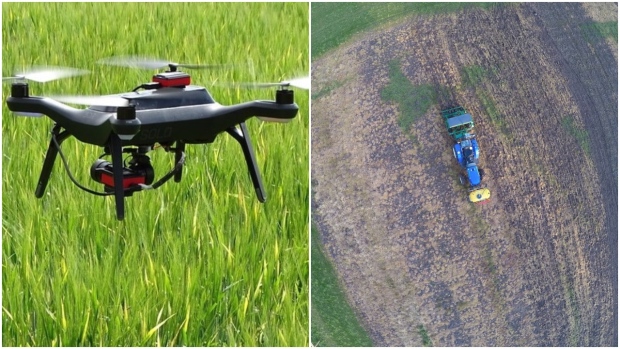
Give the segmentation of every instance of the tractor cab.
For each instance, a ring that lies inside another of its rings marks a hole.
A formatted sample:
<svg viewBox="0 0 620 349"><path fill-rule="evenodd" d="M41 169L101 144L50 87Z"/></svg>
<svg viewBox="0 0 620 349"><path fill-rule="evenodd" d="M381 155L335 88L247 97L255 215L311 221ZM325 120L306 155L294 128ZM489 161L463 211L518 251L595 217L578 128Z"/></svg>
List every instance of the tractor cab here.
<svg viewBox="0 0 620 349"><path fill-rule="evenodd" d="M453 146L453 153L455 158L460 165L465 168L472 164L477 164L479 157L479 149L477 141L474 139L465 139L460 141Z"/></svg>

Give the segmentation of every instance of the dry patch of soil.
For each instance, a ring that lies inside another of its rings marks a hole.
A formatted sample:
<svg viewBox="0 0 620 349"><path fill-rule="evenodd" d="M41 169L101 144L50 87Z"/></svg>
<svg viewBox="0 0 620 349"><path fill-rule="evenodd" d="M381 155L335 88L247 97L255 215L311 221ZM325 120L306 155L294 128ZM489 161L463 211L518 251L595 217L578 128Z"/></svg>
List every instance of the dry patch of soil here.
<svg viewBox="0 0 620 349"><path fill-rule="evenodd" d="M312 152L313 218L320 227L322 240L352 304L377 346L422 346L419 325L424 327L435 346L469 345L474 346L617 346L617 55L607 40L585 40L579 26L607 14L594 5L540 3L500 7L486 11L477 9L458 14L411 18L393 27L381 29L312 63L313 92L328 89L329 93L312 100ZM473 206L466 201L466 191L459 186L449 138L439 114L440 108L462 104L474 117L488 187L492 190L493 200L485 206ZM388 62L399 58L403 72L413 84L433 84L440 100L405 133L398 126L397 105L382 102L379 91L388 83ZM463 68L477 67L486 74L473 84L464 83ZM575 136L579 131L588 136L580 143Z"/></svg>

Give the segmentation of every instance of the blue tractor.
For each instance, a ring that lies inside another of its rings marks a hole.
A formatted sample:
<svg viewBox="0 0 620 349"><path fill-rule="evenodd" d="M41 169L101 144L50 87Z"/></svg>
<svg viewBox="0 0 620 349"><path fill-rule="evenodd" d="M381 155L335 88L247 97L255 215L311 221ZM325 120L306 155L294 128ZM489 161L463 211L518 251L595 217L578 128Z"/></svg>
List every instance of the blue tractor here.
<svg viewBox="0 0 620 349"><path fill-rule="evenodd" d="M478 167L479 155L479 147L474 133L473 135L474 124L472 116L466 112L464 108L459 106L454 108L446 109L441 112L446 124L449 133L455 141L453 148L453 153L455 158L465 173L460 176L461 184L466 185L470 191L469 199L471 202L478 203L484 202L490 198L490 190L482 186L482 181L483 171Z"/></svg>

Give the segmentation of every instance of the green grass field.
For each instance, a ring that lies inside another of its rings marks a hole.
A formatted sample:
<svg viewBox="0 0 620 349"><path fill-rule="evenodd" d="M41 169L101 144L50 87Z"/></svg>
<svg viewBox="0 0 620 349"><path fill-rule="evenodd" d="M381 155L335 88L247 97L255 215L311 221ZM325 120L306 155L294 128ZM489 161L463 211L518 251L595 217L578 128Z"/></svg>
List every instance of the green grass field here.
<svg viewBox="0 0 620 349"><path fill-rule="evenodd" d="M590 42L595 42L597 39L611 37L616 43L618 40L618 21L611 21L609 22L605 22L599 23L595 22L587 25L581 25L581 29L585 39Z"/></svg>
<svg viewBox="0 0 620 349"><path fill-rule="evenodd" d="M308 142L308 91L297 90L295 96L301 112L290 124L264 124L255 119L247 121L268 196L266 204L258 203L238 142L224 133L210 145L188 145L186 163L181 184L171 181L155 191L140 192L126 199L126 217L121 223L115 218L113 197L101 198L83 192L70 182L58 158L43 199L35 198L34 191L49 140L51 119L14 117L3 105L2 135L2 346L308 346L308 231L309 165ZM32 82L29 89L32 95L119 93L151 80L152 71L96 65L98 59L116 55L146 55L188 63L233 64L231 69L191 71L193 83L207 87L218 102L225 105L251 100L273 98L274 91L220 87L219 82L276 81L308 74L308 3L152 3L6 3L2 5L3 77L32 65L60 65L92 70L90 75L41 84ZM100 192L103 188L91 180L88 171L103 149L68 139L62 146L72 170L80 182ZM173 156L159 149L150 154L158 178L172 168ZM3 97L8 96L10 84L3 84Z"/></svg>
<svg viewBox="0 0 620 349"><path fill-rule="evenodd" d="M409 3L348 3L338 3L318 2L311 5L312 19L312 59L317 58L326 52L345 42L354 35L396 19L412 14L429 15L456 11L471 7L479 7L486 8L493 5L492 3L453 3L437 2L421 3L417 2Z"/></svg>
<svg viewBox="0 0 620 349"><path fill-rule="evenodd" d="M349 306L337 280L337 276L330 262L326 259L321 247L320 237L317 229L313 224L311 239L312 246L311 253L312 264L311 269L312 280L311 282L313 291L316 296L312 298L312 330L312 345L325 347L350 346L356 347L365 346L373 346L372 342L364 330L359 324L355 314Z"/></svg>

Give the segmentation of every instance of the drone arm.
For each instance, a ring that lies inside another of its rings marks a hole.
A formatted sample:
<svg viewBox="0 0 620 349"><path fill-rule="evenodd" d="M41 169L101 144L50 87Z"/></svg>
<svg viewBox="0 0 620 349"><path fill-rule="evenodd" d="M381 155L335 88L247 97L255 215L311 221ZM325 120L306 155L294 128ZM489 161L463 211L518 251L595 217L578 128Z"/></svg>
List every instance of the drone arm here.
<svg viewBox="0 0 620 349"><path fill-rule="evenodd" d="M299 109L298 105L294 103L288 104L277 103L273 101L255 101L253 102L248 102L251 106L253 116L262 117L266 117L282 119L291 119L295 117Z"/></svg>
<svg viewBox="0 0 620 349"><path fill-rule="evenodd" d="M239 124L252 117L266 117L276 119L281 119L284 121L292 119L296 116L299 109L298 105L294 103L288 104L277 103L273 101L253 101L230 106L220 106L216 112L215 110L215 115L221 117L225 120L235 119L235 125Z"/></svg>
<svg viewBox="0 0 620 349"><path fill-rule="evenodd" d="M248 130L244 122L239 123L240 129L233 127L227 129L227 132L237 140L242 147L251 178L256 191L257 197L260 202L266 202L266 196L259 170L256 161Z"/></svg>
<svg viewBox="0 0 620 349"><path fill-rule="evenodd" d="M56 121L62 121L57 119L78 119L77 114L80 110L68 106L49 98L39 97L15 97L11 96L7 98L7 105L10 110L16 112L32 112L44 114L49 116Z"/></svg>
<svg viewBox="0 0 620 349"><path fill-rule="evenodd" d="M49 98L37 97L15 97L11 96L7 98L7 105L10 110L16 112L27 112L44 114L51 118L53 121L67 130L78 139L87 143L103 146L111 132L111 127L108 121L112 113L100 112L87 109L83 110L70 107L64 104Z"/></svg>

